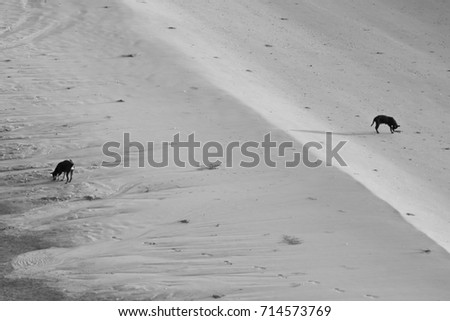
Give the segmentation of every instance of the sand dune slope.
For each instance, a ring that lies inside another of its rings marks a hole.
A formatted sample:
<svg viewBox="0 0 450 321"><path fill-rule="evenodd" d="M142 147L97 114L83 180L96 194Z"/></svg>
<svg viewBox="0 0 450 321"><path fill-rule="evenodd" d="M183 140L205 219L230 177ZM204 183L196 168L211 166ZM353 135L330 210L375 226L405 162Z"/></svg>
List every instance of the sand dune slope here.
<svg viewBox="0 0 450 321"><path fill-rule="evenodd" d="M401 212L404 218L450 251L449 199L450 183L448 164L450 160L449 132L450 112L448 107L450 79L449 66L450 4L440 1L357 1L227 1L208 1L207 5L202 1L162 1L140 2L126 0L141 17L139 29L147 33L155 30L159 38L189 55L207 78L255 110L276 126L284 129L296 139L302 142L322 140L324 131L333 131L335 138L349 141L343 151L348 167L343 169ZM386 126L381 129L381 135L374 135L374 129L369 127L374 116L379 114L393 115L401 125L402 135L391 136Z"/></svg>
<svg viewBox="0 0 450 321"><path fill-rule="evenodd" d="M159 18L149 21L118 1L54 1L6 2L7 18L0 32L0 45L5 55L0 63L7 74L0 81L3 92L1 97L0 226L0 237L11 241L23 235L36 235L41 241L12 256L2 275L9 279L34 278L52 282L66 297L79 299L160 300L397 300L450 299L450 257L443 248L403 219L399 212L344 172L333 167L308 168L303 166L288 169L284 166L245 168L236 165L240 160L249 160L238 153L233 154L235 166L210 169L200 166L154 168L147 165L140 169L137 148L121 162L130 161L130 167L104 168L101 163L112 159L102 154L102 145L109 141L123 142L123 133L129 133L132 141L156 142L151 155L160 155L162 141L171 141L178 132L184 140L192 132L200 142L216 141L225 145L231 142L261 141L269 131L276 143L294 140L287 129L307 130L328 129L321 111L301 108L299 126L307 124L313 127L280 127L254 111L254 103L266 98L288 108L290 96L269 82L267 91L261 89L269 75L279 73L286 82L290 73L275 69L276 63L268 64L263 76L249 77L257 72L258 59L238 76L235 69L242 67L229 52L239 55L242 48L230 47L230 51L209 52L212 47L201 47L201 35L192 53L167 34L198 26L195 21L181 19L178 26L163 15L162 2L135 3L143 8L159 8ZM73 159L77 167L71 184L50 181L50 172L57 162L67 158ZM284 157L270 155L279 165L302 149L296 141ZM256 17L268 13L266 2L251 2ZM220 77L212 81L212 74L230 78L242 87L236 92ZM250 41L245 50L257 53L267 47L256 50ZM202 59L217 62L216 68L202 63ZM183 6L182 2L165 2L164 6ZM211 1L211 8L222 12L218 2ZM264 148L255 148L255 153L263 158ZM241 93L249 93L250 100L245 100ZM308 8L323 9L306 2ZM192 55L201 52L206 56Z"/></svg>

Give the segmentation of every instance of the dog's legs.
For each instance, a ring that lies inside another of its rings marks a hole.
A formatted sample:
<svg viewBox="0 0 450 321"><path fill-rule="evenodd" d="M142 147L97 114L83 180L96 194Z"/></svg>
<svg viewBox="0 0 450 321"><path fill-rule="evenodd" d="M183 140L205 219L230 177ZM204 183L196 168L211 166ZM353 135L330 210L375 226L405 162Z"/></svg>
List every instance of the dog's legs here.
<svg viewBox="0 0 450 321"><path fill-rule="evenodd" d="M378 129L380 124L378 123L376 123L375 129L377 133L379 133Z"/></svg>
<svg viewBox="0 0 450 321"><path fill-rule="evenodd" d="M70 170L70 177L69 182L71 182L73 175L73 170L74 169Z"/></svg>

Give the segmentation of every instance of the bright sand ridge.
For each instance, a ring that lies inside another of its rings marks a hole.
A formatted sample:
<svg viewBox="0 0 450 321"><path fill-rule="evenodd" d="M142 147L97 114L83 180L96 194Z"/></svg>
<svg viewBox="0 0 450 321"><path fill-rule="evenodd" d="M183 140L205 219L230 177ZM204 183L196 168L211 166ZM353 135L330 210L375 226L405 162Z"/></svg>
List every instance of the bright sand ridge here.
<svg viewBox="0 0 450 321"><path fill-rule="evenodd" d="M8 152L2 162L1 199L10 202L1 220L14 227L0 233L44 232L55 246L21 254L12 261L14 271L8 277L31 277L53 280L69 295L82 294L87 298L149 300L210 300L214 297L229 300L323 299L330 300L450 299L449 254L422 233L406 223L394 209L336 168L311 169L300 167L294 169L261 167L248 169L238 167L207 170L196 168L137 168L136 154L131 156L133 167L108 169L99 166L102 160L101 145L108 140L121 140L122 132L129 132L134 141L170 141L178 131L185 136L193 132L202 141L260 141L269 130L277 142L290 140L289 136L254 113L241 99L210 80L210 72L203 70L198 60L160 40L162 32L182 31L181 27L169 29L165 22L149 33L147 24L118 2L67 1L59 5L56 1L10 4L12 32L1 33L1 44L7 61L2 62L10 78L1 80L5 93L1 99L4 128L9 127L2 135ZM49 182L48 172L62 158L73 158L78 168L71 184ZM214 59L221 62L226 57L219 51ZM129 59L120 56L137 54Z"/></svg>

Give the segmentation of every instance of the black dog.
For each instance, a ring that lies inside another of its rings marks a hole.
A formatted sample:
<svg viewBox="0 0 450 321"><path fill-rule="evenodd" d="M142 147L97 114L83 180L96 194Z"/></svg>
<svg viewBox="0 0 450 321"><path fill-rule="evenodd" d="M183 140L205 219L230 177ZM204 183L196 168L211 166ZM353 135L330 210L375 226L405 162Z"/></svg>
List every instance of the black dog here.
<svg viewBox="0 0 450 321"><path fill-rule="evenodd" d="M73 174L74 168L74 164L72 160L65 160L59 163L58 163L54 171L52 172L53 180L56 180L62 173L63 175L62 180L64 180L64 175L67 178L66 183L71 182ZM70 175L70 180L69 177L69 173Z"/></svg>
<svg viewBox="0 0 450 321"><path fill-rule="evenodd" d="M401 126L397 124L397 123L393 117L383 115L379 115L375 117L371 125L372 127L374 123L376 124L375 129L377 133L379 133L378 129L380 125L381 124L385 124L389 126L390 128L391 133L394 133L397 128Z"/></svg>

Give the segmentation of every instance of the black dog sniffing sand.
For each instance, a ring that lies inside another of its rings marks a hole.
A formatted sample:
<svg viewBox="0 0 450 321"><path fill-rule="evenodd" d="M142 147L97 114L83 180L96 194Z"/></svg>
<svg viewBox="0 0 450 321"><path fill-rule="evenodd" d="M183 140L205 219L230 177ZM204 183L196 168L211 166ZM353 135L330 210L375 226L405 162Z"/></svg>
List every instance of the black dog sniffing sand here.
<svg viewBox="0 0 450 321"><path fill-rule="evenodd" d="M394 133L399 126L400 128L400 125L398 125L394 118L389 116L383 115L379 115L374 118L372 123L371 125L372 127L374 123L376 124L375 127L376 132L379 133L378 129L380 125L381 124L385 124L389 126L390 128L391 133Z"/></svg>
<svg viewBox="0 0 450 321"><path fill-rule="evenodd" d="M59 163L58 163L54 171L52 172L53 180L56 180L62 173L63 175L62 180L64 180L64 176L66 176L66 184L72 180L73 172L75 167L73 161L71 160L65 160ZM70 175L70 180L69 177L69 173Z"/></svg>

